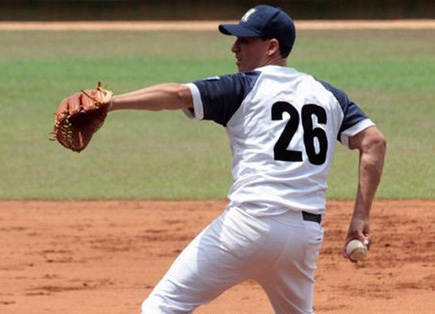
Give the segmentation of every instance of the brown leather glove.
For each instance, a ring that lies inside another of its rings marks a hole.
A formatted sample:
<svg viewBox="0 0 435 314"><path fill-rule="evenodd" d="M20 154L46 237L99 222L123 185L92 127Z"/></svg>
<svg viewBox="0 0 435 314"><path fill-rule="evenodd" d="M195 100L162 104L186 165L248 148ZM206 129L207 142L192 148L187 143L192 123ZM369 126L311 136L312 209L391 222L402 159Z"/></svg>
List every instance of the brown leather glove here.
<svg viewBox="0 0 435 314"><path fill-rule="evenodd" d="M89 143L94 133L98 131L103 124L106 118L113 93L103 88L100 81L95 89L91 90L85 90L74 94L63 100L60 104L55 114L54 136L60 144L69 149L76 152L81 152Z"/></svg>

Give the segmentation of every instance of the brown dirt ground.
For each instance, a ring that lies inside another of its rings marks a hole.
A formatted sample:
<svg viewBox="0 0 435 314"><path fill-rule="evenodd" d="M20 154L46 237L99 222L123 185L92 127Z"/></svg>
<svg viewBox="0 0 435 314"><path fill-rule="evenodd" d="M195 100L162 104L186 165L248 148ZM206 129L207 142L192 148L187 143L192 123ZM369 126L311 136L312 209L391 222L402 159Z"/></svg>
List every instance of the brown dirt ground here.
<svg viewBox="0 0 435 314"><path fill-rule="evenodd" d="M227 201L182 201L178 202L148 201L45 202L41 201L0 201L0 313L16 314L31 313L94 314L139 313L140 304L186 244L207 224L222 212ZM364 314L373 313L416 314L435 313L435 201L375 201L372 212L372 228L373 244L366 260L355 265L341 257L341 248L352 209L352 202L329 201L325 222L325 239L318 265L315 301L316 314ZM272 312L265 294L256 283L248 281L232 288L210 304L198 309L195 313L236 313L263 314Z"/></svg>

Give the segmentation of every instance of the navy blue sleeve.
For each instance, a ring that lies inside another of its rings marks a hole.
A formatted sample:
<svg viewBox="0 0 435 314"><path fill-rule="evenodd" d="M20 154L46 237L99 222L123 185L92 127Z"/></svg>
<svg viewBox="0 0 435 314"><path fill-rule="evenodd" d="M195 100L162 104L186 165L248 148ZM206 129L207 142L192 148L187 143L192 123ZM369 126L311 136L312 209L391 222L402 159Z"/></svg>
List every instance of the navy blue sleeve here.
<svg viewBox="0 0 435 314"><path fill-rule="evenodd" d="M205 120L212 120L224 126L226 126L228 122L240 106L246 96L252 89L260 73L261 72L255 71L253 72L242 72L235 74L221 76L193 82L199 89L203 106Z"/></svg>
<svg viewBox="0 0 435 314"><path fill-rule="evenodd" d="M342 132L347 129L355 125L361 121L367 118L366 114L353 102L349 100L348 96L342 91L323 81L319 81L326 89L332 93L339 103L343 112L344 116L338 135L338 140Z"/></svg>

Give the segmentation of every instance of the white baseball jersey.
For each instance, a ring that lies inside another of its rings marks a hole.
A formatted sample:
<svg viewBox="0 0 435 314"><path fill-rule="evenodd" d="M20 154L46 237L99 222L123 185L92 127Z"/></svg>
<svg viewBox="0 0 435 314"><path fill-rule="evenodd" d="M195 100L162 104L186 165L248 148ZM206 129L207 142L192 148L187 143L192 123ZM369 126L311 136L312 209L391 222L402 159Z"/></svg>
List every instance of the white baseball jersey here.
<svg viewBox="0 0 435 314"><path fill-rule="evenodd" d="M253 71L221 76L186 84L192 92L194 109L184 111L192 118L202 120L212 120L224 126L229 136L233 158L232 171L234 182L228 194L230 204L247 211L254 216L278 215L290 210L302 210L317 214L323 214L325 207L326 182L334 154L336 139L347 146L349 137L354 135L374 124L355 103L349 100L346 94L326 83L291 68L272 65L259 68Z"/></svg>

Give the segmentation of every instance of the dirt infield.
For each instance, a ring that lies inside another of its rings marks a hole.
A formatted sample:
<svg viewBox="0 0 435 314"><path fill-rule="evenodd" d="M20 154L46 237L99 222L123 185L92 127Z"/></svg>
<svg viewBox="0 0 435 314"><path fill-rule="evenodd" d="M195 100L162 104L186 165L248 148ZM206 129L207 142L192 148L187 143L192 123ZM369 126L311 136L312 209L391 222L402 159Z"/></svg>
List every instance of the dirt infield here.
<svg viewBox="0 0 435 314"><path fill-rule="evenodd" d="M100 202L34 202L12 201L0 203L0 313L16 314L31 313L93 314L138 313L140 304L186 244L208 223L222 211L226 201L186 202L120 201ZM325 239L318 265L315 308L317 314L394 314L430 314L435 307L435 201L377 201L373 207L372 218L373 244L368 259L358 264L352 264L341 257L340 250L350 216L352 202L330 201L325 221ZM212 303L199 309L195 313L211 314L234 313L262 314L271 312L266 296L255 282L246 282L228 291Z"/></svg>
<svg viewBox="0 0 435 314"><path fill-rule="evenodd" d="M237 21L157 21L150 22L144 21L136 21L124 22L120 21L108 22L101 21L91 22L0 22L0 30L10 30L14 31L33 30L51 31L80 30L85 31L90 30L95 31L114 30L137 31L172 31L176 30L181 31L204 31L217 30L217 25L224 23L236 23ZM359 20L342 21L336 20L312 20L310 21L295 21L296 27L301 30L308 29L404 29L435 29L435 20Z"/></svg>

